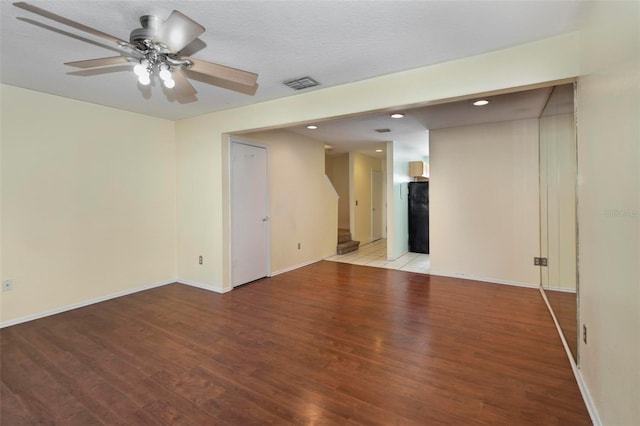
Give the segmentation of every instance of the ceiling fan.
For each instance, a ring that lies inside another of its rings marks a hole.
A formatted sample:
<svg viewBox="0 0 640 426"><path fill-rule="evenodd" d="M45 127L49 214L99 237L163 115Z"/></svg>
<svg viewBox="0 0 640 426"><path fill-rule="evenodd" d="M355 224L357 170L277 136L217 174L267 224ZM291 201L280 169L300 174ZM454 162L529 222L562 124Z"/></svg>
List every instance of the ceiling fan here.
<svg viewBox="0 0 640 426"><path fill-rule="evenodd" d="M173 89L177 100L186 102L195 100L196 90L186 77L206 83L247 94L254 95L257 89L257 74L185 56L181 52L204 32L205 28L177 10L173 11L166 20L149 14L140 17L142 28L133 30L128 41L119 38L24 2L15 2L15 6L33 13L108 41L115 48L122 53L118 56L100 58L64 63L70 66L86 70L68 74L85 75L121 71L123 67L113 67L113 65L132 64L139 83L144 86L150 84L152 79L157 75L167 89ZM93 41L26 19L21 19L87 42Z"/></svg>

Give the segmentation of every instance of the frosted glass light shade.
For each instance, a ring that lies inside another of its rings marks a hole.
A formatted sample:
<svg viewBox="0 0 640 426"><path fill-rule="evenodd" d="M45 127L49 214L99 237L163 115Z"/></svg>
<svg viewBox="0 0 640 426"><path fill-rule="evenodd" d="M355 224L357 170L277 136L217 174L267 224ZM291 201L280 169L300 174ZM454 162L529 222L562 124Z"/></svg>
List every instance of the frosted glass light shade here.
<svg viewBox="0 0 640 426"><path fill-rule="evenodd" d="M137 76L141 76L145 74L148 74L146 67L145 68L142 64L138 64L134 66L133 70L134 72Z"/></svg>
<svg viewBox="0 0 640 426"><path fill-rule="evenodd" d="M167 78L169 79L165 79L163 83L164 83L165 87L170 89L175 87L175 81L171 78Z"/></svg>
<svg viewBox="0 0 640 426"><path fill-rule="evenodd" d="M164 81L169 80L172 78L172 74L171 73L168 69L164 68L159 73L159 77Z"/></svg>
<svg viewBox="0 0 640 426"><path fill-rule="evenodd" d="M150 83L150 78L148 73L147 73L140 76L139 75L138 81L140 84L145 85L149 85Z"/></svg>

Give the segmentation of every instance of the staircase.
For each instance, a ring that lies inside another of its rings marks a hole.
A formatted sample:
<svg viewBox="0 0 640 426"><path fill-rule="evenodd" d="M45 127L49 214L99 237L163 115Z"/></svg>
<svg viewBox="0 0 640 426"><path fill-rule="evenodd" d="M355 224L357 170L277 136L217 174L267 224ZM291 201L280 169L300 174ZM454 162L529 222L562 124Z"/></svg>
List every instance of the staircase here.
<svg viewBox="0 0 640 426"><path fill-rule="evenodd" d="M338 243L336 252L339 255L345 254L359 249L359 241L353 241L351 238L351 234L349 229L338 229Z"/></svg>

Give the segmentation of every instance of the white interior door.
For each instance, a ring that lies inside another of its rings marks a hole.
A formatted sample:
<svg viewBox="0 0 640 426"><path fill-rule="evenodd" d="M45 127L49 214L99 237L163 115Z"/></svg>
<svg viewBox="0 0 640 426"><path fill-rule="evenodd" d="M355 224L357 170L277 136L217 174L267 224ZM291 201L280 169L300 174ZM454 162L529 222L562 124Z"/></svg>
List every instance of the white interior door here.
<svg viewBox="0 0 640 426"><path fill-rule="evenodd" d="M267 148L247 144L232 140L231 147L231 282L233 287L268 276L269 272L269 252L268 181Z"/></svg>
<svg viewBox="0 0 640 426"><path fill-rule="evenodd" d="M382 194L383 182L381 170L371 170L371 202L372 210L371 214L372 234L372 241L382 238L383 216L383 199Z"/></svg>

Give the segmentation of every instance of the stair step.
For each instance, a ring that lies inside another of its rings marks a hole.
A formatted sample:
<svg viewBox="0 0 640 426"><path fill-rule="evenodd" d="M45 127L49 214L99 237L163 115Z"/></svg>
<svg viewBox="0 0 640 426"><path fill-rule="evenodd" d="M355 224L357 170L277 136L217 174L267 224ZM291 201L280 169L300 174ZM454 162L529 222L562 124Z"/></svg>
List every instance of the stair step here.
<svg viewBox="0 0 640 426"><path fill-rule="evenodd" d="M338 244L337 247L337 254L345 254L353 251L358 250L360 242L358 241L348 240L350 241L343 242Z"/></svg>
<svg viewBox="0 0 640 426"><path fill-rule="evenodd" d="M348 233L344 234L339 234L338 237L338 243L342 243L346 242L351 241L351 233Z"/></svg>
<svg viewBox="0 0 640 426"><path fill-rule="evenodd" d="M341 243L346 242L351 240L351 234L349 230L350 229L338 229L338 243Z"/></svg>

